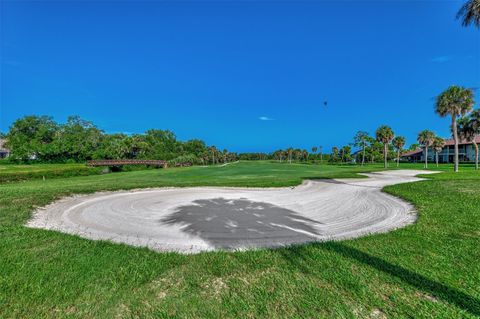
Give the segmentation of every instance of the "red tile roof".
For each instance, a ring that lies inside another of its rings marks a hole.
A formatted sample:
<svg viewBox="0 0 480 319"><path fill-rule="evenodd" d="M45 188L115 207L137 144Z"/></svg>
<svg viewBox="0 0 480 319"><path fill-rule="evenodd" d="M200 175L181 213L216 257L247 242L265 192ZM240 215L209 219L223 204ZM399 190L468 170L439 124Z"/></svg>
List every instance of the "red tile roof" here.
<svg viewBox="0 0 480 319"><path fill-rule="evenodd" d="M423 152L423 149L419 149L421 148L411 151L406 152L400 155L403 157L404 156L410 156Z"/></svg>

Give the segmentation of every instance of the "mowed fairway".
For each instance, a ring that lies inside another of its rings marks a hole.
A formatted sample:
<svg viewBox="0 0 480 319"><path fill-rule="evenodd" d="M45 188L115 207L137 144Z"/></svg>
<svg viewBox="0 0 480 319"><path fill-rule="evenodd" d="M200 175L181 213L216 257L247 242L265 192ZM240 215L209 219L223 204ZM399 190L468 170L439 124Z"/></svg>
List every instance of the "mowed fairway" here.
<svg viewBox="0 0 480 319"><path fill-rule="evenodd" d="M0 317L128 317L330 317L424 317L455 318L480 316L480 249L480 173L463 166L460 174L446 173L429 175L427 181L388 186L385 191L412 202L418 208L419 218L416 224L388 233L346 241L311 244L288 248L242 252L213 252L188 255L158 253L145 249L85 239L56 232L27 228L23 226L36 206L43 206L63 196L97 191L167 186L294 186L309 178L334 178L357 177L356 172L378 170L381 166L344 166L284 164L261 162L241 163L221 167L199 167L141 171L92 176L38 180L0 185ZM405 165L401 168L419 168L419 165Z"/></svg>

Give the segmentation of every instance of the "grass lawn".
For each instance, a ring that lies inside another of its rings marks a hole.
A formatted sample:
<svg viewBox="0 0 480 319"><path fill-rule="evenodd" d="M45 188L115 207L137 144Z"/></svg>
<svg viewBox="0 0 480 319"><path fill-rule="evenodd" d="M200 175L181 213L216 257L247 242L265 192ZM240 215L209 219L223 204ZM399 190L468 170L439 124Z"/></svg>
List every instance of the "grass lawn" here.
<svg viewBox="0 0 480 319"><path fill-rule="evenodd" d="M84 164L30 164L26 165L8 164L0 162L0 183L5 182L17 181L33 179L41 179L45 178L47 179L57 177L63 177L82 176L101 173L101 169L88 167Z"/></svg>
<svg viewBox="0 0 480 319"><path fill-rule="evenodd" d="M313 244L281 249L230 253L225 252L203 253L195 255L163 254L119 244L88 240L65 234L22 227L34 208L69 194L108 190L164 186L224 185L233 186L277 186L296 185L304 178L354 177L356 172L378 170L382 166L345 166L286 164L262 162L240 163L221 167L201 167L162 169L0 184L0 317L55 317L83 318L88 317L190 317L269 317L382 318L386 317L445 318L480 318L480 174L465 166L459 174L448 172L428 176L429 180L386 187L385 191L413 202L420 214L418 223L390 233L369 236L354 240ZM401 168L420 168L422 164L414 165L404 164ZM440 170L450 170L446 165Z"/></svg>

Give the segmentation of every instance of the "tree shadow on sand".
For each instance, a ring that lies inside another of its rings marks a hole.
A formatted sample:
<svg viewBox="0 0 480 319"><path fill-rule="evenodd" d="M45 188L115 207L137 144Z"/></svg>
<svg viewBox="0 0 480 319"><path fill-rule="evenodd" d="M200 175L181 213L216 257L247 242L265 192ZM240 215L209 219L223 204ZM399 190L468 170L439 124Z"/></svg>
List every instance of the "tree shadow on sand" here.
<svg viewBox="0 0 480 319"><path fill-rule="evenodd" d="M296 212L269 203L252 201L245 199L234 199L214 198L216 199L196 200L190 205L178 207L176 211L161 219L160 222L165 224L182 226L182 231L200 237L217 249L237 249L257 247L278 247L298 243L311 242L317 240L318 231L315 227L319 222L305 217Z"/></svg>
<svg viewBox="0 0 480 319"><path fill-rule="evenodd" d="M316 265L310 261L315 252L310 248L321 249L334 253L361 263L396 278L413 287L423 292L460 308L474 316L480 316L480 300L457 289L431 279L415 272L389 262L385 260L340 242L329 242L312 245L314 246L299 246L278 250L278 252L288 263L304 273L310 273Z"/></svg>

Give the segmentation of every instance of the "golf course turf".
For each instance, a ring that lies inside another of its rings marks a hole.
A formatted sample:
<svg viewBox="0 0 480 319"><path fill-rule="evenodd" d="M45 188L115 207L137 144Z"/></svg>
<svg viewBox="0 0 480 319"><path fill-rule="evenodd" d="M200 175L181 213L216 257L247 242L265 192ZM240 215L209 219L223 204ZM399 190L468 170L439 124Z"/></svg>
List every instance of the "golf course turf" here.
<svg viewBox="0 0 480 319"><path fill-rule="evenodd" d="M263 162L243 162L223 167L196 167L161 170L150 170L90 176L27 181L0 185L0 317L53 317L127 317L232 317L329 317L350 318L359 317L473 318L480 316L480 231L480 173L464 166L461 173L447 172L425 176L429 180L385 187L385 191L413 203L420 215L417 223L389 233L373 235L353 240L311 244L286 248L241 252L212 252L189 255L170 253L157 253L147 249L86 239L56 232L23 227L34 210L64 196L98 191L168 186L222 186L263 187L299 185L303 179L359 177L354 173L381 169L378 165L364 167L350 166L283 164ZM402 169L422 167L404 163Z"/></svg>

